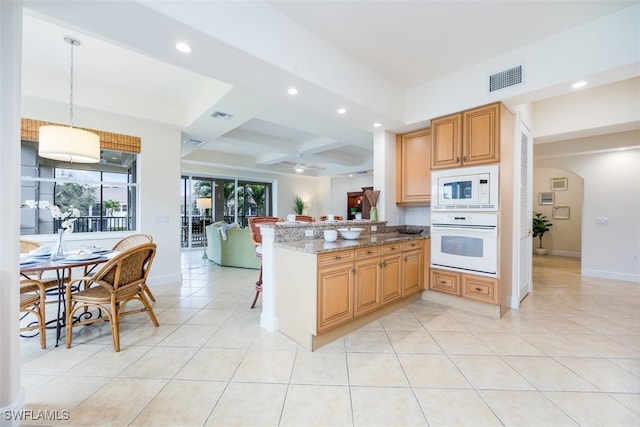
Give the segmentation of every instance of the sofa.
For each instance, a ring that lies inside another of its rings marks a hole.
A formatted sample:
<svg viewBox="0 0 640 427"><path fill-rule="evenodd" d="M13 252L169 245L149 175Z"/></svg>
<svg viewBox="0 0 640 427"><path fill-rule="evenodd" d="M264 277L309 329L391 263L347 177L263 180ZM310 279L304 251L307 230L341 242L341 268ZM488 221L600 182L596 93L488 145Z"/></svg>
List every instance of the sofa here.
<svg viewBox="0 0 640 427"><path fill-rule="evenodd" d="M243 228L227 228L228 224L214 223L206 227L207 247L206 252L208 259L220 265L225 266L237 267L255 269L259 269L262 261L255 256L255 247L251 239L251 233L249 227ZM226 241L223 237L221 229L226 233Z"/></svg>

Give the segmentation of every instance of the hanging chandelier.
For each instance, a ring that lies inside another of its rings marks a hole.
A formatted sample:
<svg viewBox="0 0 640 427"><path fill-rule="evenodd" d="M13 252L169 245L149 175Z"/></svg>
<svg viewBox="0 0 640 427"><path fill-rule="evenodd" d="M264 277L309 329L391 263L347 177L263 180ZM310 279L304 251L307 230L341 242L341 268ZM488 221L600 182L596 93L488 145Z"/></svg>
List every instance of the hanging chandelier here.
<svg viewBox="0 0 640 427"><path fill-rule="evenodd" d="M98 135L94 133L73 127L73 81L74 77L73 60L74 47L80 45L80 41L69 36L65 36L64 41L70 44L70 82L69 115L70 122L69 126L51 125L39 127L39 135L38 154L40 157L75 163L98 163L100 160L100 139Z"/></svg>

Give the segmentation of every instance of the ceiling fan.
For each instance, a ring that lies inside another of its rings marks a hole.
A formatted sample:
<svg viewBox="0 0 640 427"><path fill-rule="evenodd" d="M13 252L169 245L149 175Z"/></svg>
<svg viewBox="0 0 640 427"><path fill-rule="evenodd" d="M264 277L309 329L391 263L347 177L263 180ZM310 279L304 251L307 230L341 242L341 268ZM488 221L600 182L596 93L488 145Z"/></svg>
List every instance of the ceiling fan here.
<svg viewBox="0 0 640 427"><path fill-rule="evenodd" d="M324 169L318 166L308 163L303 163L301 153L298 156L297 162L285 161L280 163L280 167L276 169L283 170L289 170L293 169L297 173L303 173L308 170L313 170Z"/></svg>

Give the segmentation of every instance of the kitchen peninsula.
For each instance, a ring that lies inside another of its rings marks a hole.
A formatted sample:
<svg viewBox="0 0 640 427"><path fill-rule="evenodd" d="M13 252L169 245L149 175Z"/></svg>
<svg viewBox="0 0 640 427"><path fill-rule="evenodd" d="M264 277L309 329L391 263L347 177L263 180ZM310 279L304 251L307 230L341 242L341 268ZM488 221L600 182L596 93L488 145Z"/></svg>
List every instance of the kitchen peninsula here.
<svg viewBox="0 0 640 427"><path fill-rule="evenodd" d="M313 223L277 223L260 226L263 239L263 311L260 324L268 330L279 330L309 350L313 350L419 298L429 264L428 230L417 234L403 234L398 232L398 227L387 227L386 221L326 221ZM339 238L334 242L326 242L322 237L325 229L356 227L363 229L358 239L350 240Z"/></svg>

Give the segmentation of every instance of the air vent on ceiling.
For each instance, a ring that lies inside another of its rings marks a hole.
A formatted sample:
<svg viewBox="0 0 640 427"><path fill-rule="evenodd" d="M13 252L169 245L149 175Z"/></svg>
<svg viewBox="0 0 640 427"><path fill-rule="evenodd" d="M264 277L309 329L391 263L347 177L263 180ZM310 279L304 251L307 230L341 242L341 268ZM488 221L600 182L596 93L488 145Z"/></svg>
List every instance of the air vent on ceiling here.
<svg viewBox="0 0 640 427"><path fill-rule="evenodd" d="M489 92L492 92L509 87L523 83L523 69L522 65L519 65L510 69L499 72L489 76Z"/></svg>
<svg viewBox="0 0 640 427"><path fill-rule="evenodd" d="M224 120L228 120L234 117L233 116L233 115L218 111L214 111L211 115L211 117L218 119Z"/></svg>
<svg viewBox="0 0 640 427"><path fill-rule="evenodd" d="M203 141L196 140L189 138L183 141L184 146L185 145L194 146L199 146L203 144Z"/></svg>

